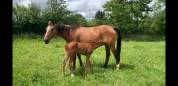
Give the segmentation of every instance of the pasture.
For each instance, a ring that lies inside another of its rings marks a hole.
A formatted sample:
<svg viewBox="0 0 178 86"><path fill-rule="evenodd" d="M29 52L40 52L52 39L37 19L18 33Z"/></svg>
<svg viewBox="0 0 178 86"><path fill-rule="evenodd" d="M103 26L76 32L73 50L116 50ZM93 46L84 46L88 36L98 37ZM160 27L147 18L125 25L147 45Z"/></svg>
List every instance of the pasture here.
<svg viewBox="0 0 178 86"><path fill-rule="evenodd" d="M68 75L64 76L62 72L62 65L64 57L64 45L67 43L63 39L59 38L52 39L49 44L45 45L42 36L25 37L19 36L15 36L13 39L13 86L165 86L165 41L122 41L121 58L121 67L119 70L115 70L115 60L112 53L109 60L109 64L107 69L102 68L105 60L105 53L104 46L96 49L92 55L93 62L92 66L92 70L87 76L83 74L83 70L79 65L78 58L77 63L75 76L76 77L72 78ZM82 56L83 64L85 61L85 56Z"/></svg>

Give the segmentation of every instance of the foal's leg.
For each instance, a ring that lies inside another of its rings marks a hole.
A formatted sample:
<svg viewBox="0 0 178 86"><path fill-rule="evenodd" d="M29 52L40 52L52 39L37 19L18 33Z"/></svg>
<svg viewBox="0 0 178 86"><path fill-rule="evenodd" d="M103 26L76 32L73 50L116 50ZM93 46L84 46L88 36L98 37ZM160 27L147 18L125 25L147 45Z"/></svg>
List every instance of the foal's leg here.
<svg viewBox="0 0 178 86"><path fill-rule="evenodd" d="M70 57L69 64L71 73L71 77L74 77L74 72L75 68L73 64L74 64L76 55L72 55L74 56Z"/></svg>
<svg viewBox="0 0 178 86"><path fill-rule="evenodd" d="M108 63L110 55L110 49L108 45L105 45L106 56L105 65L104 63L104 68L107 68Z"/></svg>
<svg viewBox="0 0 178 86"><path fill-rule="evenodd" d="M120 61L118 53L115 47L112 47L111 50L114 55L116 62L116 67L119 68L120 64L119 66L119 61Z"/></svg>
<svg viewBox="0 0 178 86"><path fill-rule="evenodd" d="M88 71L91 71L91 62L92 60L90 56L92 55L89 55L88 59L89 57L88 62Z"/></svg>
<svg viewBox="0 0 178 86"><path fill-rule="evenodd" d="M67 54L66 54L63 64L63 72L65 75L65 71L66 63L67 63L69 59L69 55Z"/></svg>

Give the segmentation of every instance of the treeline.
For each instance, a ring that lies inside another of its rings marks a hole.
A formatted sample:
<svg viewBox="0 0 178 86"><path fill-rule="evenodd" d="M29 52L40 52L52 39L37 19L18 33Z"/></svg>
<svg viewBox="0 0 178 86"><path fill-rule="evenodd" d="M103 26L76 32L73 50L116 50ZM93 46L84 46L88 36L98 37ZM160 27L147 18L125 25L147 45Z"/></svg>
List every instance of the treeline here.
<svg viewBox="0 0 178 86"><path fill-rule="evenodd" d="M36 4L31 4L27 7L20 5L14 5L13 8L13 32L14 34L21 33L32 33L43 34L47 25L48 20L50 20L62 23L71 25L75 24L79 24L81 26L93 26L103 24L107 24L120 28L124 34L150 34L165 35L165 11L164 7L165 1L163 0L153 0L156 2L155 3L151 8L148 4L152 1L150 0L111 0L106 3L103 7L104 7L104 11L97 11L94 19L89 19L91 20L85 19L82 15L75 13L74 13L68 10L66 4L64 0L48 0L47 3L47 7L44 9L39 8Z"/></svg>

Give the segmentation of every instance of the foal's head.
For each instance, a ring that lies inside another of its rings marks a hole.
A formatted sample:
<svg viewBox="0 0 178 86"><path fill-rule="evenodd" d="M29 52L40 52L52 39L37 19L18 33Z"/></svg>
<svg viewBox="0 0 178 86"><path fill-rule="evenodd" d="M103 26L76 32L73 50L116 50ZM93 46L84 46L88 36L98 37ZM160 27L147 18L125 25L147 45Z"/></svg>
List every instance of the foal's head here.
<svg viewBox="0 0 178 86"><path fill-rule="evenodd" d="M53 21L49 21L48 24L48 26L46 28L46 32L44 36L45 45L46 44L48 44L50 40L51 39L58 34L58 32L64 28L64 25L52 22Z"/></svg>

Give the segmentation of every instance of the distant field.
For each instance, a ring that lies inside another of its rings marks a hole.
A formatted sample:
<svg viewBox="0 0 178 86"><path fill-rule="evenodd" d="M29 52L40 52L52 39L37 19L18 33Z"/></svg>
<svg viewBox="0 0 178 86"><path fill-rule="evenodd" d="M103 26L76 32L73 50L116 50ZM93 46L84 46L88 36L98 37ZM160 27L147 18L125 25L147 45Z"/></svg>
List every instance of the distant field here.
<svg viewBox="0 0 178 86"><path fill-rule="evenodd" d="M165 86L165 41L143 42L145 41L130 41L126 42L126 41L122 42L121 59L121 66L120 70L115 70L115 60L112 54L109 61L109 65L107 69L100 67L104 64L105 58L105 54L104 47L99 47L101 48L96 49L92 55L93 62L92 67L92 72L85 77L79 65L78 58L77 61L77 66L75 75L74 79L69 76L64 76L62 72L61 66L64 58L64 49L65 41L59 38L56 38L50 41L49 45L44 44L42 37L34 37L30 38L22 37L14 37L13 42L13 86ZM82 56L83 62L85 62L85 58L86 57Z"/></svg>

